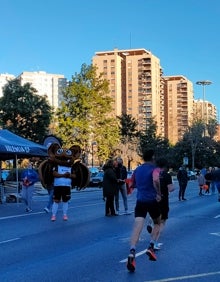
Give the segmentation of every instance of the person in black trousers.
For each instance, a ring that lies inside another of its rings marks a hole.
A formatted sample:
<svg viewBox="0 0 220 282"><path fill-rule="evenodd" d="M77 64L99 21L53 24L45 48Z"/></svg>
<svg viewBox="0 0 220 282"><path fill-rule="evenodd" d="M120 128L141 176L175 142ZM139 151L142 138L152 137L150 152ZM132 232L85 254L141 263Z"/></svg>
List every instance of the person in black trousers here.
<svg viewBox="0 0 220 282"><path fill-rule="evenodd" d="M177 179L179 183L179 201L183 200L184 201L186 200L185 195L185 193L188 181L188 177L187 172L184 166L181 166L179 169L178 173L177 174Z"/></svg>
<svg viewBox="0 0 220 282"><path fill-rule="evenodd" d="M104 172L103 183L103 198L105 201L105 216L115 216L117 215L115 211L114 205L114 201L117 187L117 178L113 165L113 160L111 159L107 161L103 168Z"/></svg>

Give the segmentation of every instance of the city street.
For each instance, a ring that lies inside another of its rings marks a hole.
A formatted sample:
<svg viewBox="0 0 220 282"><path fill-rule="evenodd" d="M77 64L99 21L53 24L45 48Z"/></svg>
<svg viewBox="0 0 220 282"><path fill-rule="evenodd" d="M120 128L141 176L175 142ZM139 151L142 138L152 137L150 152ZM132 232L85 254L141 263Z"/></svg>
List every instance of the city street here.
<svg viewBox="0 0 220 282"><path fill-rule="evenodd" d="M0 264L0 282L16 281L29 282L35 281L48 282L68 281L79 282L121 282L130 281L134 282L187 281L198 282L210 281L215 282L220 281L220 204L217 200L217 194L208 196L198 196L199 191L197 181L189 181L186 193L187 201L178 202L178 185L175 181L176 190L170 194L170 212L166 227L160 239L162 245L161 250L157 251L157 261L149 261L145 253L150 237L145 227L141 235L140 241L137 247L136 269L135 273L129 273L126 268L126 262L129 251L129 241L134 219L134 214L111 217L104 217L104 202L102 196L102 189L96 188L88 188L83 191L73 190L68 213L69 219L66 223L62 219L61 205L55 222L50 222L50 214L46 214L43 210L48 198L45 190L38 190L34 197L33 213L25 213L23 203L4 203L0 205ZM135 192L128 197L129 209L133 211L135 204ZM123 204L120 200L120 207L123 211Z"/></svg>

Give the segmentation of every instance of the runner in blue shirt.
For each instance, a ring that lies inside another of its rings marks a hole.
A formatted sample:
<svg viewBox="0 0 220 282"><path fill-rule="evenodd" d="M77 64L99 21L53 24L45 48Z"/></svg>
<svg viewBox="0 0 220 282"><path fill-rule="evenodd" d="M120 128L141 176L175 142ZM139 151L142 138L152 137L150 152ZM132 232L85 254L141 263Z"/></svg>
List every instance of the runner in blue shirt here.
<svg viewBox="0 0 220 282"><path fill-rule="evenodd" d="M127 264L127 269L132 272L136 271L135 270L135 257L136 245L139 240L140 234L143 228L145 221L148 212L154 223L154 226L151 235L151 240L148 248L146 253L149 257L149 259L154 261L157 259L154 250L154 243L157 238L158 233L160 228L160 213L159 202L161 199L160 189L154 186L152 173L155 168L154 150L146 150L143 154L144 163L135 169L134 174L134 182L133 186L137 188L137 199L135 209L135 220L133 230L131 237L130 253L129 254Z"/></svg>

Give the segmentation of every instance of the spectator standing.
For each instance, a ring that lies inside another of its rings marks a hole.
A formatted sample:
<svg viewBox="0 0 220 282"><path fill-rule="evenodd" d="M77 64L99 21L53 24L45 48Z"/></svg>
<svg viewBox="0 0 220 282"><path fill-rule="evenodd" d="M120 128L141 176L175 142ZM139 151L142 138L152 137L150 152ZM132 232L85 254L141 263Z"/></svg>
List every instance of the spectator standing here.
<svg viewBox="0 0 220 282"><path fill-rule="evenodd" d="M186 200L185 196L186 186L187 188L188 179L187 172L184 166L181 166L179 169L178 173L177 174L177 178L179 185L179 201L183 200L184 201Z"/></svg>
<svg viewBox="0 0 220 282"><path fill-rule="evenodd" d="M209 181L214 181L216 187L218 192L218 200L220 203L220 167L217 168L217 169L211 172L209 172L205 175L205 179Z"/></svg>
<svg viewBox="0 0 220 282"><path fill-rule="evenodd" d="M125 214L128 214L128 209L127 194L127 190L126 186L125 179L127 179L127 170L125 166L124 167L122 158L119 157L114 160L114 162L115 170L118 181L115 197L115 201L116 213L119 214L119 194L121 194L123 201Z"/></svg>
<svg viewBox="0 0 220 282"><path fill-rule="evenodd" d="M22 184L21 196L23 201L24 201L26 208L26 212L31 212L32 210L32 201L34 189L34 185L39 179L37 172L33 169L32 165L29 161L28 165L27 169L26 169L23 171L21 176Z"/></svg>
<svg viewBox="0 0 220 282"><path fill-rule="evenodd" d="M199 171L198 170L197 177L199 188L199 196L203 196L203 193L202 193L204 185L205 185L206 181L204 175Z"/></svg>
<svg viewBox="0 0 220 282"><path fill-rule="evenodd" d="M117 215L115 211L114 204L114 198L116 193L117 183L117 179L116 174L114 169L113 160L111 159L107 161L103 168L104 173L103 180L103 197L105 200L105 216L115 216Z"/></svg>
<svg viewBox="0 0 220 282"><path fill-rule="evenodd" d="M210 195L210 190L211 180L206 179L205 184L207 185L207 189L205 191L205 195ZM210 173L211 172L211 168L208 168L206 172L206 173Z"/></svg>
<svg viewBox="0 0 220 282"><path fill-rule="evenodd" d="M216 193L216 185L215 181L211 181L210 185L211 193L214 194ZM211 167L211 173L214 173L215 169L216 170L214 166L212 169Z"/></svg>
<svg viewBox="0 0 220 282"><path fill-rule="evenodd" d="M161 199L160 192L156 190L153 184L153 178L152 173L155 168L154 159L154 150L146 150L143 154L144 163L136 168L133 174L134 187L136 187L137 191L137 199L135 209L135 218L134 225L131 237L130 246L130 251L127 262L127 269L132 272L136 271L135 270L135 259L136 245L139 240L140 234L143 228L147 214L149 213L154 223L153 229L152 230L150 243L146 252L150 260L157 260L156 256L154 252L154 243L157 238L158 233L160 228L160 210L158 201Z"/></svg>

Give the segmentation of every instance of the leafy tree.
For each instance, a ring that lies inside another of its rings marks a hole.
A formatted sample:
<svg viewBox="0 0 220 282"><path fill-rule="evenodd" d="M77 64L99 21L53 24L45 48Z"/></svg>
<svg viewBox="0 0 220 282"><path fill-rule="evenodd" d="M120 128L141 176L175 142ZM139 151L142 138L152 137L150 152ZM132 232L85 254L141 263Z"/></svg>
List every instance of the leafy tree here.
<svg viewBox="0 0 220 282"><path fill-rule="evenodd" d="M193 171L195 168L199 169L203 167L216 166L219 162L219 144L213 140L213 138L216 132L216 120L209 120L208 125L203 122L199 117L195 116L191 123L192 124L185 133L182 140L177 143L174 147L172 152L175 162L174 164L177 169L183 162L183 157L187 156L189 160L189 166ZM209 132L209 136L205 136L205 133Z"/></svg>
<svg viewBox="0 0 220 282"><path fill-rule="evenodd" d="M140 155L142 155L144 150L148 149L152 149L156 152L155 153L156 158L160 157L164 156L162 157L168 158L170 154L170 145L168 139L156 135L157 125L154 119L153 118L149 118L148 120L148 124L146 128L146 131L140 135L140 140L139 149Z"/></svg>
<svg viewBox="0 0 220 282"><path fill-rule="evenodd" d="M36 142L42 143L45 135L48 134L48 129L50 122L52 114L52 110L45 96L41 96L36 94L37 90L30 85L32 84L27 83L22 86L19 79L15 79L10 81L4 86L3 91L3 95L0 99L0 116L1 124L2 128L7 129L18 135Z"/></svg>
<svg viewBox="0 0 220 282"><path fill-rule="evenodd" d="M209 119L208 124L206 125L208 133L211 139L213 139L217 131L217 128L218 124L217 120L213 119Z"/></svg>
<svg viewBox="0 0 220 282"><path fill-rule="evenodd" d="M191 160L190 156L191 156L190 146L190 142L188 139L184 138L181 141L177 142L173 148L172 147L170 159L171 159L171 167L175 170L177 170L183 163L183 157L187 156L189 160L189 164L191 164Z"/></svg>
<svg viewBox="0 0 220 282"><path fill-rule="evenodd" d="M192 126L189 131L184 134L183 140L179 141L174 147L173 152L173 159L175 160L174 167L177 168L183 163L183 156L187 156L189 160L189 167L193 169L200 169L204 167L212 167L220 165L220 143L215 141L211 138L207 136L202 136L204 132L204 124L198 123Z"/></svg>
<svg viewBox="0 0 220 282"><path fill-rule="evenodd" d="M111 117L112 105L113 100L109 96L109 85L107 80L103 78L103 74L97 75L97 68L91 65L82 64L81 72L73 76L71 81L64 94L64 98L60 107L57 112L57 125L56 132L66 146L70 146L74 143L80 145L84 150L85 155L91 154L91 145L94 140L97 144L97 151L96 153L101 163L103 161L111 155L119 139L119 134L118 123L116 119Z"/></svg>
<svg viewBox="0 0 220 282"><path fill-rule="evenodd" d="M123 115L116 117L119 119L120 123L119 127L120 129L120 142L118 146L117 152L121 155L124 160L124 162L127 161L127 166L129 171L131 168L131 162L138 158L137 152L137 148L138 140L139 133L137 129L138 124L137 120L130 115L125 114L121 114Z"/></svg>
<svg viewBox="0 0 220 282"><path fill-rule="evenodd" d="M121 114L123 115L116 117L119 119L120 123L120 131L121 141L124 142L129 142L134 138L139 136L139 133L137 129L138 124L137 120L130 115L126 114Z"/></svg>
<svg viewBox="0 0 220 282"><path fill-rule="evenodd" d="M203 123L199 121L196 121L190 128L189 126L189 131L185 133L185 138L189 140L191 149L192 163L192 170L194 170L195 166L195 155L199 145L201 144L202 140L202 136L204 132L205 128Z"/></svg>

